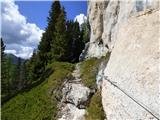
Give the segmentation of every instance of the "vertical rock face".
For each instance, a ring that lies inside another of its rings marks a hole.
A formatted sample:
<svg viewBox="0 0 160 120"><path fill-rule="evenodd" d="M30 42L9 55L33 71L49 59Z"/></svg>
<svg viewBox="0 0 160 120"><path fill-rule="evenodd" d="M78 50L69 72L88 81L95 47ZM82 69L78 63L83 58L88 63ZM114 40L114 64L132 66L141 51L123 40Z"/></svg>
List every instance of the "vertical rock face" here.
<svg viewBox="0 0 160 120"><path fill-rule="evenodd" d="M102 75L104 74L102 85L102 100L104 109L106 114L107 120L111 120L142 119L148 120L149 119L160 119L159 108L160 108L159 89L159 83L160 83L158 66L160 53L159 48L160 20L159 1L153 0L148 0L138 1L132 0L120 1L116 0L112 1L104 1L99 1L101 2L89 1L88 4L88 16L91 29L90 43L88 45L86 54L85 58L96 57L100 57L105 55L109 50L111 53L110 59Z"/></svg>
<svg viewBox="0 0 160 120"><path fill-rule="evenodd" d="M111 54L110 59L107 66L104 71L104 76L107 76L103 79L102 88L102 96L103 106L107 116L108 120L119 119L144 119L146 120L151 119L160 118L159 110L160 106L159 91L159 83L160 83L158 66L159 62L160 53L159 49L159 45L160 21L159 19L160 11L152 11L147 13L143 12L140 16L130 18L117 33L117 39L113 50Z"/></svg>
<svg viewBox="0 0 160 120"><path fill-rule="evenodd" d="M117 32L120 27L121 29L121 26L127 19L135 14L140 11L143 11L147 9L155 9L159 7L159 2L155 0L144 0L140 1L132 0L126 0L122 1L114 0L102 0L98 2L94 1L89 1L88 4L88 17L91 28L89 47L87 47L87 53L85 56L85 58L96 57L100 57L105 55L108 51L112 51L114 44L117 39Z"/></svg>

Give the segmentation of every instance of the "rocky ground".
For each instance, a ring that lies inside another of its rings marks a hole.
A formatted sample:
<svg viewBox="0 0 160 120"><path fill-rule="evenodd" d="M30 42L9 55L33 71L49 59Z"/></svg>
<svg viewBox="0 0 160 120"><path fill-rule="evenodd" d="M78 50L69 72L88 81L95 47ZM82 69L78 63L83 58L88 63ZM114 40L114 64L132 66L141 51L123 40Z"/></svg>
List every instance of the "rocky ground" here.
<svg viewBox="0 0 160 120"><path fill-rule="evenodd" d="M86 108L93 93L92 92L88 87L84 86L81 82L80 73L80 68L78 63L75 68L75 69L72 74L73 78L74 79L66 80L65 84L64 82L64 87L62 89L62 97L63 95L60 105L59 120L83 120L86 113Z"/></svg>

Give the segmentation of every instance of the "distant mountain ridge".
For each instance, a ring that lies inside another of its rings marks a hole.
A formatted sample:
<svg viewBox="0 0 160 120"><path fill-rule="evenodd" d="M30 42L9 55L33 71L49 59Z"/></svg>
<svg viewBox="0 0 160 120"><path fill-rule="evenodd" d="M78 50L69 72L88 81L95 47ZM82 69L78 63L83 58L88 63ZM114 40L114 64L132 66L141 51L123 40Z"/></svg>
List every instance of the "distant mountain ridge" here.
<svg viewBox="0 0 160 120"><path fill-rule="evenodd" d="M11 60L13 64L17 64L18 63L18 59L20 58L22 63L25 62L25 59L21 58L14 55L10 53L5 53L5 57L7 58L11 58Z"/></svg>

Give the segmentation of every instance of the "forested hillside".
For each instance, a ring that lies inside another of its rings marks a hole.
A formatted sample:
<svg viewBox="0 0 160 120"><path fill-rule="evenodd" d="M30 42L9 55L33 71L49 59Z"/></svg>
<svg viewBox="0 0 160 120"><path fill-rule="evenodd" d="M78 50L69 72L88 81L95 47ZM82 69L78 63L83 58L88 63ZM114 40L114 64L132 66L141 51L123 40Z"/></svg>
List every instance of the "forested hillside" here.
<svg viewBox="0 0 160 120"><path fill-rule="evenodd" d="M4 53L5 47L5 46L2 39L1 40L1 89L2 87L1 95L2 95L1 97L2 103L7 100L12 96L15 94L16 94L16 92L20 90L26 86L26 69L25 60L21 58L19 58L11 54L6 54Z"/></svg>
<svg viewBox="0 0 160 120"><path fill-rule="evenodd" d="M48 23L48 25L45 30L42 37L37 49L35 49L32 56L29 60L25 60L25 61L19 58L16 64L12 62L11 58L4 54L5 46L1 37L1 45L2 67L2 101L5 100L5 101L19 91L28 88L37 82L39 83L41 80L42 75L45 73L47 65L54 62L59 61L74 63L78 62L79 60L79 56L84 48L85 43L88 42L89 38L89 30L88 26L87 21L80 26L78 22L76 21L70 20L66 20L66 14L65 9L62 5L61 7L59 0L55 2L54 1L49 12L49 15L47 19Z"/></svg>

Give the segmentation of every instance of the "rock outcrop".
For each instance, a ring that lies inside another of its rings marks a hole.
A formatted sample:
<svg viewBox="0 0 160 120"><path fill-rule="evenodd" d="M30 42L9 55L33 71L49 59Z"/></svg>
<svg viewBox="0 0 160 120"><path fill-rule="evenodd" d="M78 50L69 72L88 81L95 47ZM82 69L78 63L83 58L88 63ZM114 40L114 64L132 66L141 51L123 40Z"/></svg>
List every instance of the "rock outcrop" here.
<svg viewBox="0 0 160 120"><path fill-rule="evenodd" d="M115 42L118 38L117 37L117 32L119 29L119 28L123 27L123 22L124 22L130 17L136 14L137 12L142 11L155 9L159 7L159 1L157 0L126 0L122 1L114 0L102 0L100 1L89 1L88 4L88 17L91 29L90 41L87 45L86 49L83 54L85 53L85 58L106 56L105 55L108 51L112 51Z"/></svg>
<svg viewBox="0 0 160 120"><path fill-rule="evenodd" d="M107 120L127 120L125 119L133 120L142 119L146 120L153 119L160 119L159 108L160 108L159 91L159 85L160 81L159 76L159 68L158 68L160 53L159 48L160 20L159 1L153 0L148 0L138 1L132 0L120 1L111 0L107 1L98 1L100 2L92 1L88 1L88 16L91 28L90 44L89 42L85 55L85 58L96 57L100 57L106 55L107 51L112 52L108 63L104 70L99 72L99 76L96 78L99 80L103 79L102 84L102 99L103 107L105 111Z"/></svg>

